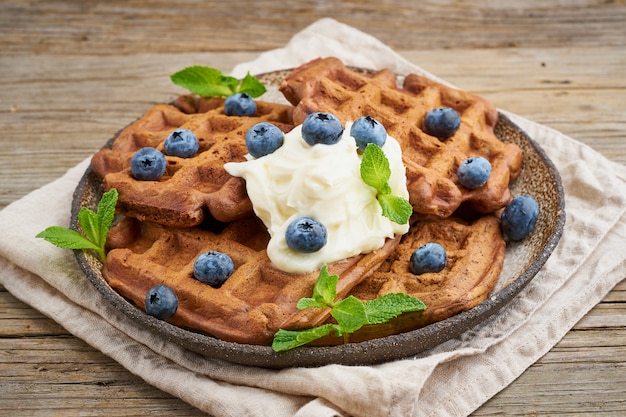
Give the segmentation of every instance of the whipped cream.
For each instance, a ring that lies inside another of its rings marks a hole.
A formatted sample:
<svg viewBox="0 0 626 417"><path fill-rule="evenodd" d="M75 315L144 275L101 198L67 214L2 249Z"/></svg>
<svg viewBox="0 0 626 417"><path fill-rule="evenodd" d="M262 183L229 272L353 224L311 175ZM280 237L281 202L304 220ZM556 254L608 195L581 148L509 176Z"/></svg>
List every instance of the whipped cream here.
<svg viewBox="0 0 626 417"><path fill-rule="evenodd" d="M302 137L300 124L285 136L283 145L273 153L256 159L247 154L245 162L225 164L225 168L231 175L245 178L248 194L256 214L264 223L270 233L270 241L267 248L268 258L281 270L292 273L305 273L320 267L324 264L371 252L383 246L386 239L408 232L409 224L396 224L382 215L382 210L376 198L377 191L363 182L360 175L361 154L357 150L356 142L349 134L351 123L347 123L341 141L332 145L317 144L310 147ZM327 227L327 244L315 253L300 253L288 247L285 240L286 227L295 219L304 216L312 217ZM393 194L408 199L405 168L402 162L401 146L389 135L382 149L386 155L392 171L389 181Z"/></svg>

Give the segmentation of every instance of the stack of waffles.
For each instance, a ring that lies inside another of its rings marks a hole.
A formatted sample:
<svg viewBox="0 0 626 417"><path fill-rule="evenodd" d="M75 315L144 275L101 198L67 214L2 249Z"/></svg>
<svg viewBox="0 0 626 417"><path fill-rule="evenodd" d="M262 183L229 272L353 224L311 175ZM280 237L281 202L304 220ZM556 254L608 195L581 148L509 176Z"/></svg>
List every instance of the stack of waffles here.
<svg viewBox="0 0 626 417"><path fill-rule="evenodd" d="M268 231L254 214L243 179L230 176L224 169L224 163L245 161L245 133L259 121L268 121L287 133L313 111L331 112L344 123L368 115L378 120L401 145L411 203L414 210L408 234L389 239L381 249L329 264L329 272L340 276L337 292L338 299L352 295L366 301L387 293L404 292L419 298L428 306L424 312L403 315L383 325L365 327L350 336L351 341L366 340L415 329L465 311L484 301L496 284L504 262L506 246L500 230L498 213L510 200L509 182L520 174L522 153L516 145L503 143L493 134L498 115L493 105L479 97L411 73L399 87L396 75L388 70L373 72L349 68L336 58L314 59L288 74L279 88L291 105L257 101L257 115L250 117L225 116L222 99L205 99L185 94L170 104L157 105L119 133L109 146L94 155L91 166L106 190L116 188L119 193L118 212L123 218L109 233L107 259L102 272L111 287L142 309L149 289L161 283L170 286L179 297L179 306L170 323L232 342L268 345L278 329L305 329L331 321L329 309L296 309L296 302L303 297L310 297L319 271L296 275L278 270L267 257ZM179 126L195 132L201 149L193 159L168 156L166 174L158 181L138 181L131 175L130 160L135 151L147 145L162 150L166 137ZM232 257L236 270L223 286L216 289L193 278L194 258L207 251L220 251ZM410 254L427 242L438 242L445 248L449 259L443 272L414 275L409 270ZM429 109L452 106L461 116L461 128L444 142L423 132L423 120ZM471 190L460 186L455 170L467 157L482 156L492 164L492 176L484 186ZM329 336L318 343L329 344L344 342Z"/></svg>

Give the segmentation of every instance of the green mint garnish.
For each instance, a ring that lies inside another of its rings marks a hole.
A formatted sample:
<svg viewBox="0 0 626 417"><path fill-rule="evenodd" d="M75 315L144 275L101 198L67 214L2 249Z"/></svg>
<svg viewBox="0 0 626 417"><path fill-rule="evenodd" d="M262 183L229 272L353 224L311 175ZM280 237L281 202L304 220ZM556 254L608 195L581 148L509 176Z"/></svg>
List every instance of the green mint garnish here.
<svg viewBox="0 0 626 417"><path fill-rule="evenodd" d="M421 311L426 309L426 305L418 299L405 293L389 293L377 298L364 303L365 309L369 324L382 324L398 316L404 312L411 311Z"/></svg>
<svg viewBox="0 0 626 417"><path fill-rule="evenodd" d="M277 352L286 351L309 343L310 342L328 335L334 331L339 331L339 326L332 324L326 324L315 328L299 331L292 331L280 329L277 332L274 337L272 345L272 349Z"/></svg>
<svg viewBox="0 0 626 417"><path fill-rule="evenodd" d="M391 172L388 159L380 147L374 144L369 143L364 151L360 167L360 172L362 180L368 185L376 189L378 193L377 200L381 206L383 215L398 224L403 224L407 223L413 211L411 204L405 199L401 197L393 195L391 188L388 182L391 176Z"/></svg>
<svg viewBox="0 0 626 417"><path fill-rule="evenodd" d="M265 86L256 78L248 73L240 82L237 78L223 74L222 72L214 68L196 65L188 67L170 76L173 83L186 89L193 93L203 97L227 97L236 93L245 93L254 98L258 97L266 92Z"/></svg>
<svg viewBox="0 0 626 417"><path fill-rule="evenodd" d="M332 307L336 296L336 288L339 277L336 275L330 275L325 264L321 269L315 285L314 285L312 298L303 298L298 301L297 307L300 311L306 308L324 308L328 306Z"/></svg>
<svg viewBox="0 0 626 417"><path fill-rule="evenodd" d="M116 188L104 193L95 212L85 207L81 208L77 217L78 222L84 233L84 235L74 230L59 226L52 226L39 233L36 237L41 238L57 246L65 249L88 250L94 250L102 261L105 262L105 245L108 232L114 218L116 205L118 197L118 193Z"/></svg>
<svg viewBox="0 0 626 417"><path fill-rule="evenodd" d="M369 324L382 324L406 312L416 312L425 310L426 306L421 300L404 293L392 293L386 294L376 299L364 302L351 295L335 303L336 287L339 277L328 273L327 267L325 264L321 270L311 298L301 298L297 304L299 311L308 308L331 308L331 314L338 324L326 324L306 330L288 330L280 329L276 332L272 345L273 350L277 352L289 350L309 343L332 333L339 337L352 333Z"/></svg>

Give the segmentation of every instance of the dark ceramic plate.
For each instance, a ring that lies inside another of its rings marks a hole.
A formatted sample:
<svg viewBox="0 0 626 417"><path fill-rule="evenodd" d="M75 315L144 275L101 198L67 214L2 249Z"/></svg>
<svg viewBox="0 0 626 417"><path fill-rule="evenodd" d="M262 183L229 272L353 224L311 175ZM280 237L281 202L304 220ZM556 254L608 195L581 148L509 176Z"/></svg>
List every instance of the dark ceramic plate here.
<svg viewBox="0 0 626 417"><path fill-rule="evenodd" d="M536 199L540 207L540 215L534 232L521 242L508 244L505 265L495 290L487 300L472 309L447 319L410 332L362 342L326 347L301 347L285 352L277 353L267 346L248 345L223 341L207 335L180 328L147 315L112 289L102 276L100 261L90 253L77 251L76 255L80 266L90 281L115 307L123 312L131 319L149 328L169 341L195 352L213 358L240 364L270 368L282 368L300 366L319 366L328 364L361 365L379 363L402 358L423 352L457 336L477 325L498 312L517 295L533 278L544 264L559 241L565 221L564 196L558 172L553 164L538 145L504 115L500 115L500 119L496 127L496 134L502 141L517 143L524 152L522 173L511 186L513 195L530 194ZM77 229L77 212L84 206L95 209L102 194L101 181L88 169L75 191L72 208L72 228ZM267 101L284 101L277 88L288 71L278 71L258 76L268 86L268 93L262 98Z"/></svg>

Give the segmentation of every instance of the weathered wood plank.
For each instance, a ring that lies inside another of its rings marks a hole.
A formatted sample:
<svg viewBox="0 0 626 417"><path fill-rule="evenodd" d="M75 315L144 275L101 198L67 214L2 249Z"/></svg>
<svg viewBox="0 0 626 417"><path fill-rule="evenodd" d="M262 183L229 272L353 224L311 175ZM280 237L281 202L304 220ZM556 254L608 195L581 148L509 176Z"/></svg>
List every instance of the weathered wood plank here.
<svg viewBox="0 0 626 417"><path fill-rule="evenodd" d="M510 2L464 1L453 2L445 1L417 2L402 0L379 2L349 1L304 1L294 2L256 1L234 7L232 1L180 2L174 7L171 2L164 0L143 1L140 6L121 0L103 2L91 1L72 2L56 0L20 1L2 1L0 10L0 49L9 54L64 54L70 51L75 54L123 54L141 51L153 53L264 50L281 46L296 32L318 19L329 16L372 34L396 49L426 49L544 47L556 44L565 46L580 45L593 47L624 45L624 25L626 10L622 1L580 0L575 2L561 1L546 2L537 0L515 3L514 8Z"/></svg>
<svg viewBox="0 0 626 417"><path fill-rule="evenodd" d="M626 279L616 285L603 301L606 302L617 302L626 303Z"/></svg>
<svg viewBox="0 0 626 417"><path fill-rule="evenodd" d="M68 335L67 331L62 327L31 307L18 300L0 286L0 338L5 337L20 337L44 335L52 336L61 335Z"/></svg>
<svg viewBox="0 0 626 417"><path fill-rule="evenodd" d="M0 332L0 335L4 336L8 335L22 337L38 335L44 335L51 336L67 334L64 328L48 318L6 318L2 320L2 324Z"/></svg>
<svg viewBox="0 0 626 417"><path fill-rule="evenodd" d="M205 415L188 404L147 384L111 359L80 340L70 336L55 336L6 338L4 333L0 350L0 415L23 416L46 415L75 415L80 409L80 415L96 416L109 415L139 416L152 415L177 415L196 416Z"/></svg>
<svg viewBox="0 0 626 417"><path fill-rule="evenodd" d="M604 327L618 329L623 329L626 324L626 303L609 303L605 302L598 305L587 315L578 322L576 326L577 329L586 329Z"/></svg>
<svg viewBox="0 0 626 417"><path fill-rule="evenodd" d="M515 381L516 382L490 400L472 415L477 416L545 416L558 417L587 415L592 416L622 416L626 414L626 406L623 400L626 396L626 369L623 364L618 365L593 362L570 366L540 363L530 368ZM563 384L564 378L571 382Z"/></svg>

